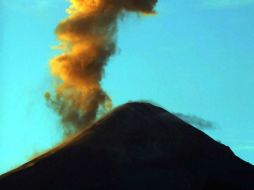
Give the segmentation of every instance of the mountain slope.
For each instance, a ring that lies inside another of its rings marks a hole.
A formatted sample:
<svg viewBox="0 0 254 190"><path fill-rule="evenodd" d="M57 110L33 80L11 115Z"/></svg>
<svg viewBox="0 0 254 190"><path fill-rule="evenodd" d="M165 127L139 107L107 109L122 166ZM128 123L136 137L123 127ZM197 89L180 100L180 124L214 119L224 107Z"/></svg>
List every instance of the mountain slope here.
<svg viewBox="0 0 254 190"><path fill-rule="evenodd" d="M162 108L146 103L128 103L118 108L91 126L65 145L50 152L32 161L21 168L15 171L5 175L0 179L0 190L7 189L17 189L21 190L30 189L62 189L71 190L82 189L160 189L183 190L233 189L254 190L254 167L250 164L236 157L229 148L215 141L207 135L176 117Z"/></svg>

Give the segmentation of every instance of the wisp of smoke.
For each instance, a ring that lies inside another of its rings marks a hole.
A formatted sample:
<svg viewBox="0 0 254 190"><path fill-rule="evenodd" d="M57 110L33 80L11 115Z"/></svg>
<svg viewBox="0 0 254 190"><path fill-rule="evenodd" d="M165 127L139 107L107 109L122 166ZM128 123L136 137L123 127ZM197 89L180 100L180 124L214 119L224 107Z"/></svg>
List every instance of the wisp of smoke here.
<svg viewBox="0 0 254 190"><path fill-rule="evenodd" d="M195 115L190 115L179 113L174 113L176 116L188 123L200 129L214 129L215 127L214 123L210 121L208 121Z"/></svg>
<svg viewBox="0 0 254 190"><path fill-rule="evenodd" d="M49 105L61 116L61 120L67 132L80 129L92 123L99 114L111 109L112 104L110 98L102 88L100 83L103 76L104 68L110 58L115 52L116 47L115 40L115 36L117 29L117 24L118 18L123 17L128 12L134 12L144 14L153 14L155 5L158 0L70 0L71 6L67 9L68 17L59 24L56 29L56 34L60 42L59 48L64 52L61 55L54 57L50 62L51 71L56 80L56 85L54 93L46 92L45 97Z"/></svg>

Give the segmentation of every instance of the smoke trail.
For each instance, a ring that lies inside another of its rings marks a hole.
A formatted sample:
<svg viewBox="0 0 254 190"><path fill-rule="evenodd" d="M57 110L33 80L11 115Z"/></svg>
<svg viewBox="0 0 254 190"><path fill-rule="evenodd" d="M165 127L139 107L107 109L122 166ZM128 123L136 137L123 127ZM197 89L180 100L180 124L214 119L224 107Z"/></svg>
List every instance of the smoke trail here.
<svg viewBox="0 0 254 190"><path fill-rule="evenodd" d="M115 52L116 47L115 40L115 34L117 30L117 22L118 18L123 16L127 12L132 12L148 14L153 14L155 5L158 0L70 0L71 5L66 11L70 15L58 25L56 29L56 33L60 42L59 47L63 50L62 54L54 58L50 61L50 65L52 73L56 79L56 85L54 94L46 93L45 97L48 103L60 114L64 125L68 132L73 129L76 130L88 125L96 119L97 114L101 111L105 111L111 108L112 104L110 98L102 88L100 82L102 78L105 66L109 59Z"/></svg>
<svg viewBox="0 0 254 190"><path fill-rule="evenodd" d="M215 128L215 124L212 122L199 117L195 115L190 115L179 113L174 113L176 116L188 123L200 129L213 129Z"/></svg>

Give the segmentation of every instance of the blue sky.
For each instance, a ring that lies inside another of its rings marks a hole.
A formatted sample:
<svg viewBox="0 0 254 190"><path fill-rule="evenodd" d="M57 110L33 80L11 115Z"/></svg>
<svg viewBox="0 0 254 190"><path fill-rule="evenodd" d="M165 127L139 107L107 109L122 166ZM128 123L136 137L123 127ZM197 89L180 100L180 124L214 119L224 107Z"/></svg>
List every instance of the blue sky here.
<svg viewBox="0 0 254 190"><path fill-rule="evenodd" d="M171 111L200 116L214 123L215 129L204 131L214 138L230 146L235 153L242 158L254 164L254 98L254 52L254 0L160 0L157 7L158 15L146 17L131 15L119 22L119 29L117 37L118 49L117 54L111 58L105 72L105 77L102 83L105 89L111 96L115 106L122 104L130 100L146 100L154 102ZM53 31L58 22L66 16L65 9L68 5L68 1L60 0L53 1L45 0L32 2L27 0L3 0L0 13L0 60L1 64L0 77L1 88L0 101L0 174L24 162L28 159L60 142L63 136L57 117L45 104L43 95L46 90L52 88L52 80L49 74L48 62L50 58L58 52L52 50L52 46L57 45Z"/></svg>

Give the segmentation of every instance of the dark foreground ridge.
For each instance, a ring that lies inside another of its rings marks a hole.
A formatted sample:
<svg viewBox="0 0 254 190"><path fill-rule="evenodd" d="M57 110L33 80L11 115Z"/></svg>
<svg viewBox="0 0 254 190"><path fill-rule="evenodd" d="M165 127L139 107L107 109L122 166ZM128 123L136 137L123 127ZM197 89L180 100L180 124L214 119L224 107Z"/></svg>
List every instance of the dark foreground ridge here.
<svg viewBox="0 0 254 190"><path fill-rule="evenodd" d="M50 152L36 159L19 169L15 171L5 175L0 178L0 190L10 190L14 189L23 190L86 190L94 189L143 190L151 189L158 190L162 189L175 190L254 190L254 167L250 164L236 157L229 148L215 141L205 134L197 129L179 119L165 110L147 103L128 103L118 108L96 123L64 146L56 150Z"/></svg>

